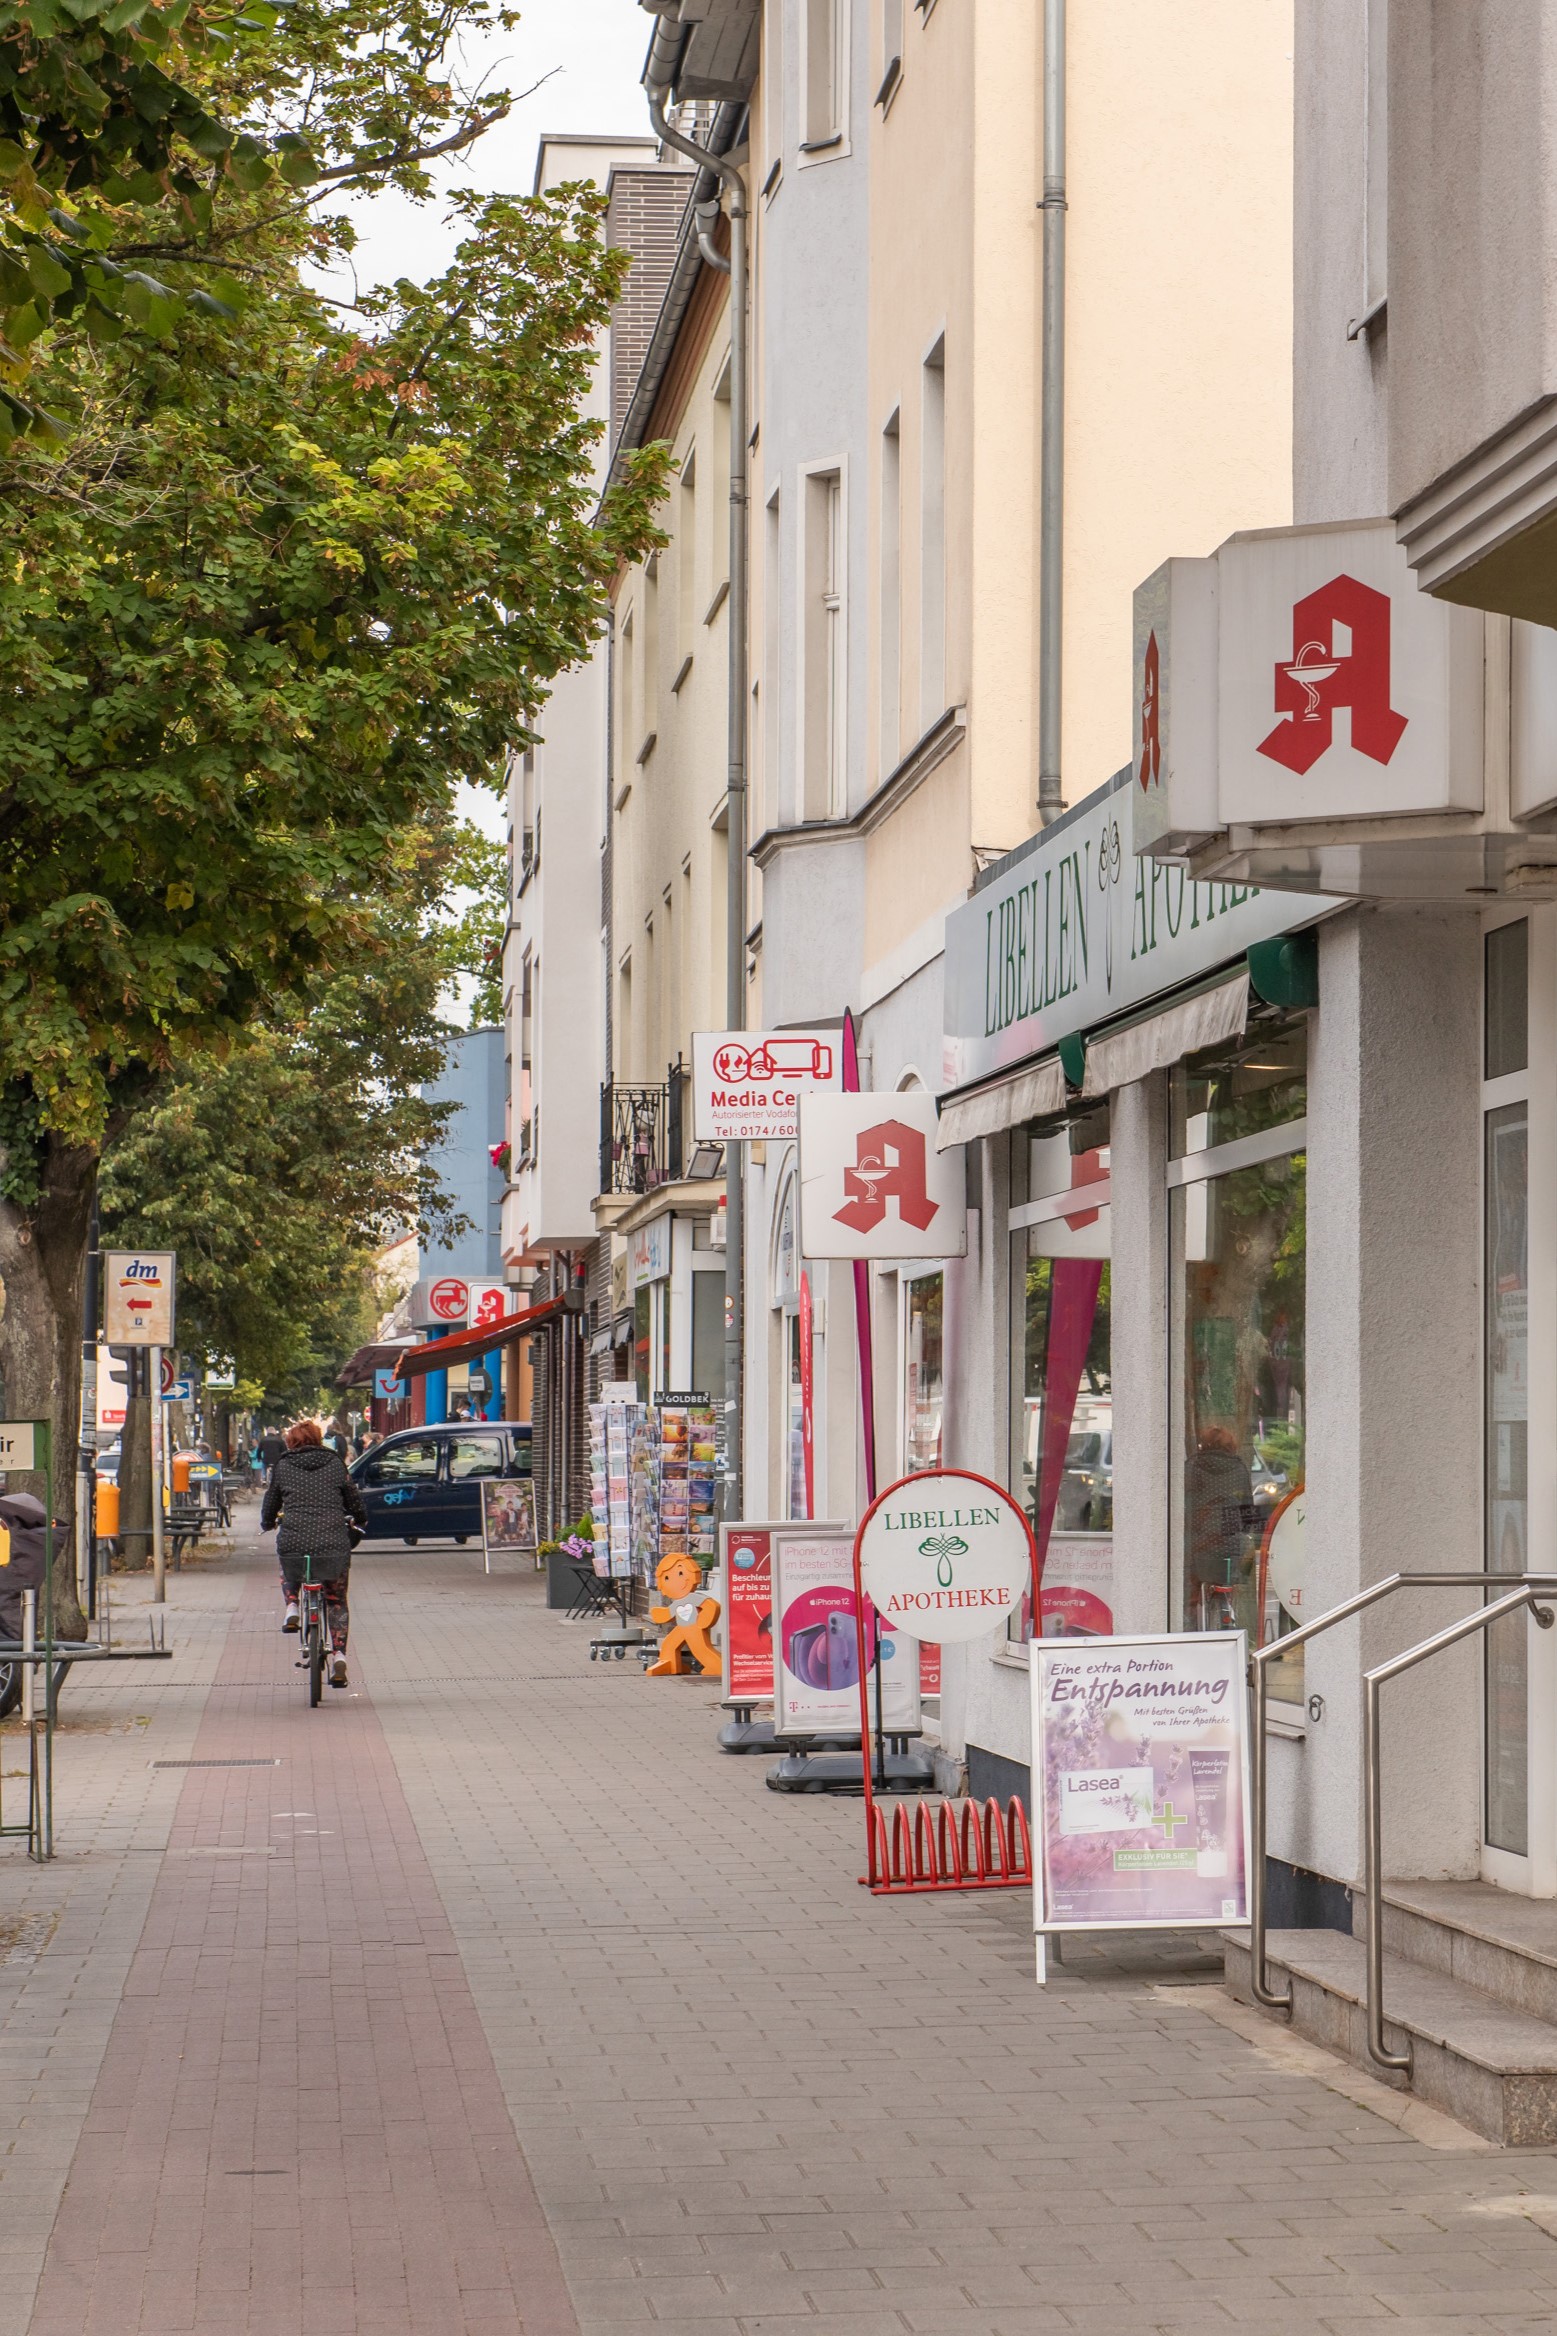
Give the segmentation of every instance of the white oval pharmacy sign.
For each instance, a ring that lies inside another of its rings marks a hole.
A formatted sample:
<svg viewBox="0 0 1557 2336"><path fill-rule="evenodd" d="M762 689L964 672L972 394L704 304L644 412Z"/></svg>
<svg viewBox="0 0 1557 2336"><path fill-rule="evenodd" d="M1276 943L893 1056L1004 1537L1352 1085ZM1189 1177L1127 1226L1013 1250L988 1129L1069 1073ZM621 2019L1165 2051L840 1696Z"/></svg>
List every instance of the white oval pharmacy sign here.
<svg viewBox="0 0 1557 2336"><path fill-rule="evenodd" d="M1002 1488L967 1471L947 1470L908 1476L879 1496L859 1530L859 1559L864 1592L885 1619L906 1636L943 1644L988 1636L1016 1613L1034 1575L1034 1544L1026 1515Z"/></svg>

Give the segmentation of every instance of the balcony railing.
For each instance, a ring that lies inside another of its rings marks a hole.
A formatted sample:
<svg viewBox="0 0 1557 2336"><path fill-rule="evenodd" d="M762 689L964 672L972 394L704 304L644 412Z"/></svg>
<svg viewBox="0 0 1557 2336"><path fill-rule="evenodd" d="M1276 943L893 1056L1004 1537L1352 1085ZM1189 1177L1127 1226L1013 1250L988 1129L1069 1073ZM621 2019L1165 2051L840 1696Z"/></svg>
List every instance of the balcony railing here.
<svg viewBox="0 0 1557 2336"><path fill-rule="evenodd" d="M678 1062L661 1085L608 1084L601 1088L600 1189L604 1194L642 1195L683 1173L683 1098L687 1075Z"/></svg>

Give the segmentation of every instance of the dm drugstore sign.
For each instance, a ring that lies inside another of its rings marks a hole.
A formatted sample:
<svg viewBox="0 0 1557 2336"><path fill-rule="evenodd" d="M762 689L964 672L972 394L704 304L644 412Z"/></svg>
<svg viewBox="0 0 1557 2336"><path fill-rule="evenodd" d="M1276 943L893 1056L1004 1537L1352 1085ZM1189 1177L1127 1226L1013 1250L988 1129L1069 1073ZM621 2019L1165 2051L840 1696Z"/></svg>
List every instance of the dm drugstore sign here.
<svg viewBox="0 0 1557 2336"><path fill-rule="evenodd" d="M1133 771L1124 771L1035 838L946 922L944 1088L956 1089L1052 1050L1062 1037L1097 1027L1239 956L1251 945L1313 921L1338 903L1314 895L1272 892L1246 885L1196 882L1184 870L1137 855L1134 821L1139 792Z"/></svg>

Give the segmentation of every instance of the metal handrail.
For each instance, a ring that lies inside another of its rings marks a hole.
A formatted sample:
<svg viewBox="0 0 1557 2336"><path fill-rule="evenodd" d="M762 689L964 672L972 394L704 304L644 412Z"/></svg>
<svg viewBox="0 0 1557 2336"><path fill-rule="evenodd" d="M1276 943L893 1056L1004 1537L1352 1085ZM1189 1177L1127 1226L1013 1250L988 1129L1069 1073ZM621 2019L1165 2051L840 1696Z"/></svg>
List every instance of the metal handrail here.
<svg viewBox="0 0 1557 2336"><path fill-rule="evenodd" d="M1367 1913L1366 1978L1367 2045L1370 2056L1379 2067L1409 2074L1414 2060L1409 2036L1404 2053L1392 2053L1385 2044L1383 2001L1383 1895L1381 1849L1381 1780L1378 1739L1381 1685L1476 1632L1485 1630L1495 1621L1528 1606L1540 1628L1549 1629L1555 1620L1553 1609L1536 1601L1557 1594L1557 1577L1522 1577L1522 1587L1477 1609L1442 1632L1365 1673L1363 1750L1365 1787L1364 1881Z"/></svg>
<svg viewBox="0 0 1557 2336"><path fill-rule="evenodd" d="M1308 1623L1249 1654L1249 1680L1253 1701L1251 1732L1251 1818L1252 1852L1249 1885L1251 1948L1251 1994L1266 2008L1291 2012L1291 1987L1282 1995L1270 1988L1266 1949L1267 1689L1266 1666L1278 1655L1288 1656L1295 1648L1403 1588L1479 1587L1518 1580L1528 1588L1557 1596L1557 1576L1475 1572L1397 1573L1384 1578Z"/></svg>

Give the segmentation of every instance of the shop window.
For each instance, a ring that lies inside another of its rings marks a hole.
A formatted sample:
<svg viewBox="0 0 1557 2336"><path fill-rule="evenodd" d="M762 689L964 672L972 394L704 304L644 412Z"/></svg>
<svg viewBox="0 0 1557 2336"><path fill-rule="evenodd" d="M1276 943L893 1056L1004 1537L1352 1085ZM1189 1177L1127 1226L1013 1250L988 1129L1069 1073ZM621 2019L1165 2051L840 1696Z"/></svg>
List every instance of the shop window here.
<svg viewBox="0 0 1557 2336"><path fill-rule="evenodd" d="M725 1388L725 1308L726 1286L724 1273L704 1269L692 1273L692 1388L717 1401L723 1399Z"/></svg>
<svg viewBox="0 0 1557 2336"><path fill-rule="evenodd" d="M1528 1069L1528 922L1523 919L1491 929L1485 936L1484 1029L1484 1078L1489 1081Z"/></svg>
<svg viewBox="0 0 1557 2336"><path fill-rule="evenodd" d="M1171 1195L1176 1417L1172 1515L1179 1626L1187 1630L1243 1629L1254 1646L1292 1633L1303 1619L1306 1262L1305 1155L1299 1150L1182 1183ZM1276 1702L1302 1703L1302 1651L1271 1664L1270 1694Z"/></svg>
<svg viewBox="0 0 1557 2336"><path fill-rule="evenodd" d="M1305 1018L1259 1025L1241 1037L1190 1056L1175 1067L1170 1078L1170 1151L1174 1159L1199 1153L1301 1120L1306 1112L1307 1047Z"/></svg>
<svg viewBox="0 0 1557 2336"><path fill-rule="evenodd" d="M1107 1108L1076 1115L1067 1125L1020 1130L1015 1140L1017 1176L1056 1188L1019 1206L1018 1215L1036 1214L1013 1235L1013 1356L1010 1482L1033 1524L1041 1575L1043 1636L1108 1635L1113 1629L1113 1430L1110 1336L1110 1208L1075 1206L1075 1195L1108 1175ZM1007 1629L1014 1640L1032 1633L1031 1601L1026 1597Z"/></svg>
<svg viewBox="0 0 1557 2336"><path fill-rule="evenodd" d="M940 1271L904 1282L903 1383L904 1405L903 1446L905 1474L940 1468L943 1456L943 1325L944 1275Z"/></svg>
<svg viewBox="0 0 1557 2336"><path fill-rule="evenodd" d="M797 1311L784 1315L786 1367L786 1440L787 1444L786 1515L791 1519L807 1519L809 1515L805 1480L800 1318Z"/></svg>
<svg viewBox="0 0 1557 2336"><path fill-rule="evenodd" d="M1485 1564L1488 1571L1516 1574L1526 1571L1528 1546L1529 1288L1528 1257L1528 1105L1518 1100L1485 1114ZM1522 1612L1490 1626L1485 1634L1486 1782L1486 1836L1489 1846L1528 1856L1528 1623ZM1491 1017L1489 952L1489 1030Z"/></svg>

